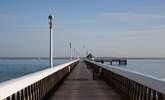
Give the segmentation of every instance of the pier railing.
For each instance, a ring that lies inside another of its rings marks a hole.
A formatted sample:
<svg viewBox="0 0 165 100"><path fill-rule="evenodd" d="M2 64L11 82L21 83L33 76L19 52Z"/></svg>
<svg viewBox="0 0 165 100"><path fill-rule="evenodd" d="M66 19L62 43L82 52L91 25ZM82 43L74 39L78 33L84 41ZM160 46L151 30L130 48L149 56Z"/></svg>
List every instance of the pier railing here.
<svg viewBox="0 0 165 100"><path fill-rule="evenodd" d="M6 82L4 82L0 84L0 100L39 100L45 98L45 97L52 89L56 88L58 84L71 70L79 61L80 60L75 60L71 62L70 62L60 65L50 68L37 72L21 77L16 79L10 80Z"/></svg>
<svg viewBox="0 0 165 100"><path fill-rule="evenodd" d="M162 80L155 77L154 77L136 72L131 70L118 67L107 65L106 65L92 61L86 60L85 61L88 67L91 67L94 71L95 72L99 72L99 69L102 68L102 75L105 81L124 99L122 100L165 100L165 81Z"/></svg>

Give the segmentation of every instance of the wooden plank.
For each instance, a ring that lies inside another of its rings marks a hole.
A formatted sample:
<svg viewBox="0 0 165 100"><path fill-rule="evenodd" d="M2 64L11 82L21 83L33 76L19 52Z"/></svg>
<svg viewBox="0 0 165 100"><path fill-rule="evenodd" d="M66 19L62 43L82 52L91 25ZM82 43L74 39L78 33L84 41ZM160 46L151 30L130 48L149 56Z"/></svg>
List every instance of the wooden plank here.
<svg viewBox="0 0 165 100"><path fill-rule="evenodd" d="M112 89L112 88L107 85L104 81L98 80L93 80L92 77L92 71L88 69L87 68L84 62L80 62L77 67L75 67L71 73L69 75L64 82L61 87L59 87L57 91L54 93L50 99L51 100L121 100L120 96L115 93Z"/></svg>

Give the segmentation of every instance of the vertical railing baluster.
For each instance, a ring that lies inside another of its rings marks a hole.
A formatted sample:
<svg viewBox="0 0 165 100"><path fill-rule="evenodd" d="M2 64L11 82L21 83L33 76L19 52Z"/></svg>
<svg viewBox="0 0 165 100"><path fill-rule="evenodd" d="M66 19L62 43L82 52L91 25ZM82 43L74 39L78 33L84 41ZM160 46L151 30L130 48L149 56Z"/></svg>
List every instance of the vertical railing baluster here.
<svg viewBox="0 0 165 100"><path fill-rule="evenodd" d="M17 93L17 100L21 100L21 91L20 91L18 92Z"/></svg>
<svg viewBox="0 0 165 100"><path fill-rule="evenodd" d="M40 91L39 93L40 89L39 91L39 85L40 81L39 80L36 84L36 88L37 92L36 95L37 93L37 100L41 99L40 98Z"/></svg>
<svg viewBox="0 0 165 100"><path fill-rule="evenodd" d="M132 80L130 80L131 85L129 86L131 87L130 92L130 100L134 99L133 98L133 85L134 85Z"/></svg>
<svg viewBox="0 0 165 100"><path fill-rule="evenodd" d="M137 83L135 84L137 85L136 92L137 90L136 95L136 99L134 100L138 100L139 98L139 93L140 89L139 88L139 84Z"/></svg>
<svg viewBox="0 0 165 100"><path fill-rule="evenodd" d="M132 96L132 100L134 100L135 92L135 82L131 81L133 82L133 91Z"/></svg>
<svg viewBox="0 0 165 100"><path fill-rule="evenodd" d="M153 99L151 100L156 100L156 92L157 91L153 90Z"/></svg>
<svg viewBox="0 0 165 100"><path fill-rule="evenodd" d="M17 94L13 94L11 98L11 100L17 100Z"/></svg>
<svg viewBox="0 0 165 100"><path fill-rule="evenodd" d="M25 88L25 100L27 100L28 97L27 88Z"/></svg>
<svg viewBox="0 0 165 100"><path fill-rule="evenodd" d="M147 88L148 87L144 86L144 100L148 99L147 98Z"/></svg>
<svg viewBox="0 0 165 100"><path fill-rule="evenodd" d="M37 82L35 83L34 84L34 90L35 100L37 100L38 95L37 92L37 84L39 82Z"/></svg>
<svg viewBox="0 0 165 100"><path fill-rule="evenodd" d="M22 89L21 92L21 100L25 100L25 91L24 90L26 89Z"/></svg>
<svg viewBox="0 0 165 100"><path fill-rule="evenodd" d="M12 100L12 95L8 97L7 96L7 100Z"/></svg>
<svg viewBox="0 0 165 100"><path fill-rule="evenodd" d="M151 93L151 89L149 88L148 100L151 100L152 94Z"/></svg>
<svg viewBox="0 0 165 100"><path fill-rule="evenodd" d="M31 85L29 87L29 100L32 100L32 96Z"/></svg>
<svg viewBox="0 0 165 100"><path fill-rule="evenodd" d="M161 93L158 93L158 100L163 100L163 97Z"/></svg>
<svg viewBox="0 0 165 100"><path fill-rule="evenodd" d="M128 80L127 87L128 90L127 95L127 99L125 100L131 100L131 89L132 91L131 86L131 81L127 79Z"/></svg>
<svg viewBox="0 0 165 100"><path fill-rule="evenodd" d="M35 100L35 96L34 92L35 94L34 88L34 84L32 84L31 87L31 92L32 96L31 99L34 100Z"/></svg>

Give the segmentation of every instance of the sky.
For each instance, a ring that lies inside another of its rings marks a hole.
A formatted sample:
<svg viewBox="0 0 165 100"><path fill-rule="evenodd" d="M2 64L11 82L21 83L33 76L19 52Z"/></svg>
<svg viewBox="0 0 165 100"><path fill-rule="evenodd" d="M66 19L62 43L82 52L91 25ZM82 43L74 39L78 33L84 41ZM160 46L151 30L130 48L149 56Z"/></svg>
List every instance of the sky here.
<svg viewBox="0 0 165 100"><path fill-rule="evenodd" d="M117 57L165 57L165 0L0 0L0 57L48 57L49 51L49 40L48 19L48 15L51 14L55 16L53 21L54 47L54 57L65 57L69 56L69 43L72 42L72 47L76 49L76 56L84 56L87 50L92 53L96 56Z"/></svg>

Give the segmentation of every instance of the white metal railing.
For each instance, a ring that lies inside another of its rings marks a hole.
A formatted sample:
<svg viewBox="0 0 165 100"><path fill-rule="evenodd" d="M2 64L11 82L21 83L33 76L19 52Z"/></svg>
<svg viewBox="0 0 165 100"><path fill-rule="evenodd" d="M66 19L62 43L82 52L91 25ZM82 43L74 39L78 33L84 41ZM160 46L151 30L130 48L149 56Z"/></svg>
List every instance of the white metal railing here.
<svg viewBox="0 0 165 100"><path fill-rule="evenodd" d="M22 89L23 89L40 80L44 79L44 78L49 76L54 73L66 67L67 66L68 66L79 61L79 59L72 61L67 63L52 67L53 68L50 68L37 72L27 75L14 79L1 83L0 84L0 100L4 99L10 96L15 93L16 93Z"/></svg>
<svg viewBox="0 0 165 100"><path fill-rule="evenodd" d="M121 83L125 85L125 82L127 85L127 80L130 80L131 83L132 81L138 84L139 85L141 85L150 89L154 89L152 90L160 93L164 95L165 93L165 81L156 77L144 74L131 70L118 67L109 65L102 64L97 62L86 60L87 63L92 64L93 64L93 66L101 67L102 68L110 72L107 73L113 72L111 73L114 73L113 75L117 77L122 80L123 79L118 76L121 75L119 76L124 77L124 82ZM147 93L146 91L147 95L149 92L149 91L150 90L146 89ZM137 85L137 88L136 86L132 86L134 87L138 89L139 89ZM137 90L134 90L139 92L136 93L138 93L140 92ZM160 99L154 99L157 100L162 100ZM125 88L125 86L120 86L123 87ZM117 80L119 81L121 80L115 79ZM113 76L114 80L115 78ZM128 84L130 84L129 81ZM155 96L158 97L158 95ZM144 99L147 100L149 99ZM116 75L114 75L115 73ZM129 85L128 87L130 87Z"/></svg>

